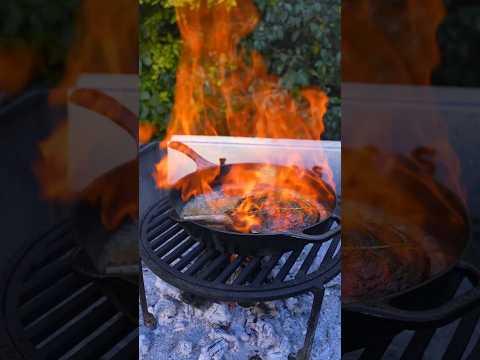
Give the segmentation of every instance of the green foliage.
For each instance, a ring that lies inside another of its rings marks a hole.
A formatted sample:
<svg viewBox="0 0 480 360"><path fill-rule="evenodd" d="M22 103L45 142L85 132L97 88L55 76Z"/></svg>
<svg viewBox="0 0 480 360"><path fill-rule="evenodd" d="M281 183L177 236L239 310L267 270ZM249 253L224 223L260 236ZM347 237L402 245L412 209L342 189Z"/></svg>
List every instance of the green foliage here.
<svg viewBox="0 0 480 360"><path fill-rule="evenodd" d="M175 82L175 72L180 52L180 43L179 36L175 21L175 13L173 8L167 6L165 0L141 0L140 51L140 109L140 120L154 123L160 130L164 130L172 107Z"/></svg>
<svg viewBox="0 0 480 360"><path fill-rule="evenodd" d="M263 14L262 19L254 31L245 42L247 46L260 52L269 60L269 71L281 77L281 82L284 87L295 92L301 87L308 86L317 86L326 91L330 98L330 107L325 119L326 127L325 139L340 139L340 121L341 117L340 106L341 60L340 52L341 44L341 0L326 1L310 0L256 0L255 3Z"/></svg>
<svg viewBox="0 0 480 360"><path fill-rule="evenodd" d="M337 0L328 3L315 0L255 0L256 4L262 13L262 19L255 30L243 43L247 48L258 51L268 60L269 71L279 76L282 85L296 93L299 88L306 86L317 86L325 90L330 98L330 106L326 118L326 131L325 138L340 139L340 23L341 1ZM141 101L141 119L155 123L164 131L170 112L174 94L175 74L180 48L179 35L175 25L175 13L170 5L193 4L199 0L141 0Z"/></svg>
<svg viewBox="0 0 480 360"><path fill-rule="evenodd" d="M292 89L309 85L316 85L327 91L329 95L339 96L340 92L340 25L341 1L337 0L328 2L321 2L317 0L257 0L256 3L263 14L262 20L247 41L248 46L261 52L270 62L270 71L282 77L282 83L285 88Z"/></svg>

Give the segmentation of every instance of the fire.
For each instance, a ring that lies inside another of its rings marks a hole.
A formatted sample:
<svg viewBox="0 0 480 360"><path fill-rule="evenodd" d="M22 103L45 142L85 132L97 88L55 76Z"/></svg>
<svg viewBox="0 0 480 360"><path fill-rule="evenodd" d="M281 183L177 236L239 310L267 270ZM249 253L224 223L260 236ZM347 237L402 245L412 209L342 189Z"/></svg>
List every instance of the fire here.
<svg viewBox="0 0 480 360"><path fill-rule="evenodd" d="M428 0L424 1L406 0L397 5L378 0L362 0L360 1L347 1L343 4L342 21L342 77L345 82L373 84L430 85L432 72L441 60L436 38L437 29L447 13L443 0ZM345 145L353 147L372 145L388 153L403 153L415 149L424 150L415 161L423 159L438 170L436 176L441 176L439 180L464 198L464 191L459 181L460 168L457 156L449 143L448 129L437 108L433 107L424 112L425 117L421 119L412 119L404 118L396 120L382 112L379 116L382 122L372 119L371 126L358 126L359 120L368 123L370 119L350 119L346 117L342 125L342 140ZM434 104L434 94L424 91L422 101L431 98ZM402 88L398 87L391 92L391 97L395 98L395 90L404 95ZM355 174L359 173L362 163L355 167ZM363 113L357 113L358 118L364 117Z"/></svg>
<svg viewBox="0 0 480 360"><path fill-rule="evenodd" d="M227 2L213 3L201 0L198 7L182 6L176 8L177 20L183 42L183 48L177 72L174 107L166 138L160 145L165 148L173 135L187 135L234 136L268 138L286 138L319 140L324 130L323 117L327 111L328 97L324 92L313 87L302 89L297 98L281 87L277 77L269 74L262 56L255 52L250 53L239 46L240 40L254 30L260 18L260 14L251 0L239 1L234 6ZM267 165L248 169L244 167L233 168L223 179L222 190L225 194L238 196L242 201L233 215L239 224L236 230L251 231L260 222L260 217L252 214L260 208L279 220L283 215L279 204L291 203L294 198L316 198L318 190L302 179L301 173L308 170L291 167L298 162L298 154L288 154L286 162L290 166L276 167ZM189 184L181 189L183 199L213 191L211 182L220 171L218 167L202 173L196 184ZM173 185L167 182L168 169L166 158L156 165L154 175L159 188L168 188ZM324 156L320 152L315 160L322 169L327 181L334 186L330 169ZM296 196L291 192L278 190L283 188L294 189ZM303 216L308 216L309 208L305 207Z"/></svg>
<svg viewBox="0 0 480 360"><path fill-rule="evenodd" d="M68 98L67 89L74 86L79 76L86 73L113 74L136 74L138 70L138 10L138 2L134 0L85 0L80 3L76 16L75 38L71 45L63 78L52 92L49 98L50 103L65 105L69 100L109 118L136 139L138 132L137 116L108 96L93 89L78 90ZM64 201L80 198L89 202L100 210L102 221L108 230L113 230L127 218L135 219L138 215L138 173L136 163L130 162L111 171L95 181L81 194L75 193L68 187L68 139L69 133L66 122L53 130L49 137L38 144L41 157L34 166L44 197L49 200ZM89 151L89 149L78 149L78 151ZM142 139L146 138L143 131Z"/></svg>
<svg viewBox="0 0 480 360"><path fill-rule="evenodd" d="M369 89L374 94L370 103L362 103L353 111L344 101L342 129L342 151L343 217L342 270L344 274L342 286L342 300L347 301L372 298L391 294L411 287L444 270L458 259L462 250L462 235L466 228L466 218L461 208L466 200L460 181L460 168L458 159L449 141L449 132L440 112L441 107L435 99L435 91L427 88L384 85L431 85L431 73L440 62L440 53L436 39L437 30L446 13L443 0L406 0L394 4L380 0L344 1L342 12L342 74L344 82L363 83L362 98ZM422 96L419 102L412 101L413 107L399 106L405 93L416 91ZM346 85L341 91L348 100L350 88ZM412 109L418 110L419 117L411 116ZM377 96L383 90L388 94L385 98Z"/></svg>
<svg viewBox="0 0 480 360"><path fill-rule="evenodd" d="M238 206L234 210L232 215L233 221L233 228L240 232L261 232L262 227L269 228L273 228L277 231L290 231L295 228L300 228L306 224L312 224L327 216L325 209L317 207L311 203L304 200L304 195L300 196L297 192L283 189L277 190L277 187L268 187L261 190L254 191L249 195L242 199ZM266 225L267 221L271 224ZM321 215L318 213L322 211Z"/></svg>
<svg viewBox="0 0 480 360"><path fill-rule="evenodd" d="M74 85L80 75L86 73L118 73L124 73L136 74L138 70L138 10L138 2L134 0L108 0L102 1L86 0L81 2L76 17L76 32L68 56L66 69L63 78L49 99L53 103L63 103L67 100L64 90Z"/></svg>
<svg viewBox="0 0 480 360"><path fill-rule="evenodd" d="M349 0L342 3L342 77L344 81L372 83L395 84L411 84L424 85L429 84L432 71L438 64L440 60L440 54L436 42L436 30L446 14L444 0L406 0L396 3L380 0Z"/></svg>
<svg viewBox="0 0 480 360"><path fill-rule="evenodd" d="M0 69L16 69L13 71L1 71L0 76L0 92L10 95L16 95L26 87L32 79L41 62L39 57L34 50L24 45L15 45L17 46L5 47L0 47Z"/></svg>
<svg viewBox="0 0 480 360"><path fill-rule="evenodd" d="M150 141L156 132L157 131L156 127L152 124L148 122L140 122L139 125L139 142L140 144L144 144Z"/></svg>

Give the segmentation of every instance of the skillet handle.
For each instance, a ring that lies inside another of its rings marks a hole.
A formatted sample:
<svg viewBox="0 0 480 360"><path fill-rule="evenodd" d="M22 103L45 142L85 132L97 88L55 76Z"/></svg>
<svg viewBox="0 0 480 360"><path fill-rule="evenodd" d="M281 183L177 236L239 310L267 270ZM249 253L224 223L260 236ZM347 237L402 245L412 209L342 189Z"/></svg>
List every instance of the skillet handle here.
<svg viewBox="0 0 480 360"><path fill-rule="evenodd" d="M450 322L454 320L464 312L470 309L480 305L480 271L473 266L464 262L459 262L456 267L462 270L474 285L474 288L452 299L446 303L434 309L417 311L400 309L388 304L383 303L363 304L354 304L348 305L348 309L357 312L370 316L390 320L400 321L405 323L417 325L426 325L431 326L435 324L442 325Z"/></svg>
<svg viewBox="0 0 480 360"><path fill-rule="evenodd" d="M319 242L321 243L329 240L334 236L340 233L341 231L340 219L339 217L335 215L331 215L331 218L338 223L338 226L324 233L317 235L311 235L303 233L289 233L288 236L291 237L302 240L304 240L312 242Z"/></svg>
<svg viewBox="0 0 480 360"><path fill-rule="evenodd" d="M181 142L175 141L171 141L168 145L169 148L176 150L182 153L187 156L194 161L197 166L198 170L212 167L216 167L217 165L207 160L200 155L191 148L185 144Z"/></svg>

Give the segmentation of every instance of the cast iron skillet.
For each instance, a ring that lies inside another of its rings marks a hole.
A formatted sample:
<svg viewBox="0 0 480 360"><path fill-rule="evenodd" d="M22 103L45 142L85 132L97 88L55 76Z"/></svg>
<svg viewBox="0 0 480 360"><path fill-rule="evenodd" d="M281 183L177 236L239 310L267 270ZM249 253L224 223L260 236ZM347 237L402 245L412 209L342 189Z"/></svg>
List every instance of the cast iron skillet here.
<svg viewBox="0 0 480 360"><path fill-rule="evenodd" d="M193 160L197 166L197 171L189 174L178 180L173 186L169 193L170 202L172 207L171 218L182 226L191 236L204 242L208 247L212 247L222 252L246 255L270 255L303 248L307 244L327 241L334 235L340 232L340 226L330 229L335 220L339 223L339 219L334 213L336 205L336 197L333 189L313 171L305 170L302 180L308 181L317 190L318 196L315 200L327 210L330 216L305 229L300 233L283 232L254 234L229 231L212 227L199 222L187 221L179 217L186 202L182 198L180 188L196 186L199 178L204 178L210 174L217 174L209 184L214 191L218 191L223 179L232 169L239 168L250 170L254 170L266 165L259 163L248 163L226 164L224 159L220 159L220 165L215 165L202 157L184 144L179 142L170 142L169 147L181 152ZM277 165L271 165L278 169L285 167Z"/></svg>
<svg viewBox="0 0 480 360"><path fill-rule="evenodd" d="M443 248L454 256L452 262L442 270L432 275L420 283L414 284L404 290L380 297L366 293L361 299L352 299L342 295L342 325L347 329L345 335L354 338L354 327L363 326L385 329L385 321L392 321L389 329L400 328L413 328L425 326L441 326L452 321L465 311L476 306L480 305L480 271L474 266L463 262L459 260L471 237L470 221L462 201L452 192L438 183L436 188L447 201L442 204L431 204L431 219L427 220L427 225ZM423 201L429 201L431 196L428 188L418 180L419 163L398 155L394 160L411 171L401 173L406 177L396 179L420 196ZM453 268L464 273L474 286L467 292L455 297L450 290L446 289L444 279ZM459 226L447 226L449 213L444 211L448 208L462 219ZM400 304L410 304L408 309L400 308ZM344 193L344 203L348 201L349 195ZM348 239L343 238L343 246L348 245ZM349 150L345 148L344 153L345 157L349 156ZM348 329L351 323L353 333L349 334ZM344 279L349 274L343 273ZM431 298L435 293L435 299Z"/></svg>

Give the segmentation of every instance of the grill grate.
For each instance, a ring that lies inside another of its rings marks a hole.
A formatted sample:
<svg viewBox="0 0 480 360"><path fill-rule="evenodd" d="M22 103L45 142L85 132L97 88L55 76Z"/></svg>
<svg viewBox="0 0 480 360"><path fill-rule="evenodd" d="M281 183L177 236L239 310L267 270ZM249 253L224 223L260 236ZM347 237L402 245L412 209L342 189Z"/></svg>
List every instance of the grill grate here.
<svg viewBox="0 0 480 360"><path fill-rule="evenodd" d="M377 360L413 360L432 359L455 360L473 360L480 359L480 308L476 308L458 319L440 328L430 327L422 328L415 331L406 329L387 336L382 336L382 330L365 333L357 332L355 343L361 343L365 345L357 350L346 352L341 359L348 360L362 360L366 359ZM470 281L455 268L444 281L444 286L449 289L452 284L451 298L472 288ZM342 349L350 349L349 339L344 337L342 341Z"/></svg>
<svg viewBox="0 0 480 360"><path fill-rule="evenodd" d="M227 301L264 301L293 296L321 286L338 274L340 258L340 236L338 235L323 244L308 245L299 251L291 251L280 255L257 257L249 257L226 254L207 248L200 242L192 238L177 224L169 218L170 205L167 198L163 197L146 212L141 225L141 244L142 258L155 273L183 291L205 298Z"/></svg>
<svg viewBox="0 0 480 360"><path fill-rule="evenodd" d="M9 332L13 343L21 357L27 359L85 359L89 358L112 359L131 359L138 358L138 328L126 315L119 311L98 282L73 272L71 266L71 257L76 249L73 237L71 224L67 222L57 227L45 237L35 243L20 259L10 279L5 312L7 316Z"/></svg>

